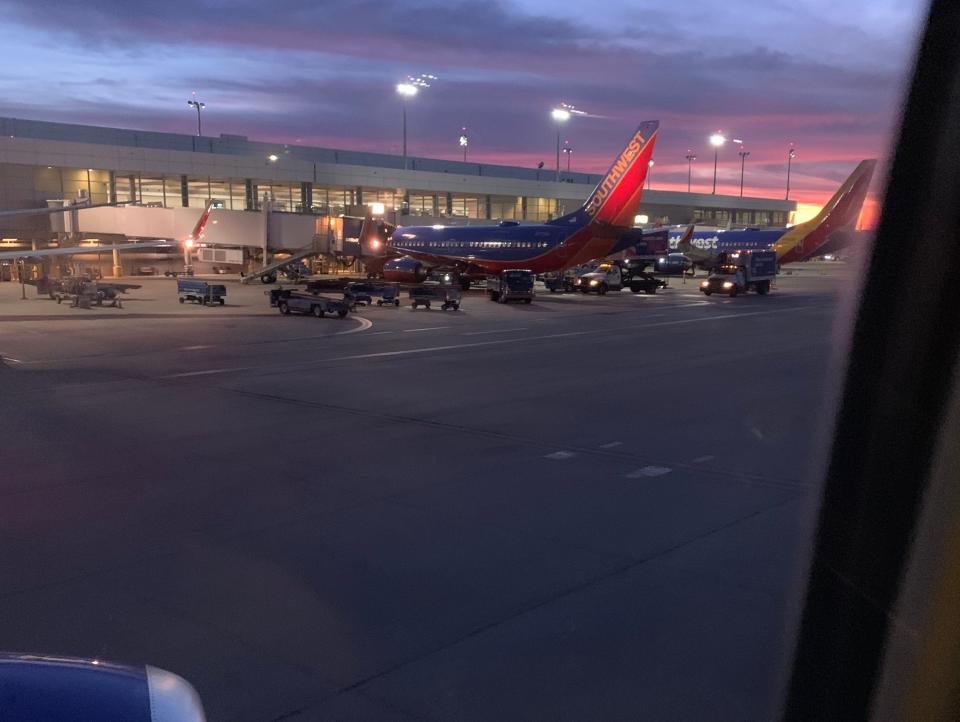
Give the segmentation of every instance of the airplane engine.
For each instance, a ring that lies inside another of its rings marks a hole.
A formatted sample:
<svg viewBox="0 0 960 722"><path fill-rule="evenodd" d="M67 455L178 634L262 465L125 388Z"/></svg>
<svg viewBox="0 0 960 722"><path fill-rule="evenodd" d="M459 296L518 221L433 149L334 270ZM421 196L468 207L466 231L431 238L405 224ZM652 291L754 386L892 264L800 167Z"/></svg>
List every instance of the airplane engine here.
<svg viewBox="0 0 960 722"><path fill-rule="evenodd" d="M384 280L393 282L412 283L418 283L423 281L427 277L428 269L419 261L413 258L407 257L400 257L402 258L392 259L384 264L382 273Z"/></svg>

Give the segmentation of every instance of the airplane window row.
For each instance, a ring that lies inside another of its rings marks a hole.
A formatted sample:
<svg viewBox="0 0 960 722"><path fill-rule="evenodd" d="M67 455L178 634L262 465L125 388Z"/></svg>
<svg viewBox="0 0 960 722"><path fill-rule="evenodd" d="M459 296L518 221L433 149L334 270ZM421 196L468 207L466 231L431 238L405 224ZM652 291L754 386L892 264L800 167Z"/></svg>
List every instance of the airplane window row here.
<svg viewBox="0 0 960 722"><path fill-rule="evenodd" d="M482 248L486 249L493 248L546 248L549 244L545 241L534 242L524 241L478 241L470 242L451 240L432 241L414 240L402 244L407 247L428 248L469 248L478 249Z"/></svg>

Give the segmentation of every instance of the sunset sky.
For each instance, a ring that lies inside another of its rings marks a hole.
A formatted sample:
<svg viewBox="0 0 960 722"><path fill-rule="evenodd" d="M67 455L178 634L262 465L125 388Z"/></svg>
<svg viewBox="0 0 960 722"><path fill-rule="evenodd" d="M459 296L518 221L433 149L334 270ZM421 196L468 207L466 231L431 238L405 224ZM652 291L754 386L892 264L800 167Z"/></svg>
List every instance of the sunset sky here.
<svg viewBox="0 0 960 722"><path fill-rule="evenodd" d="M587 3L564 0L373 2L178 0L145 4L88 0L78 5L39 0L32 2L2 2L5 62L0 74L3 114L17 117L189 133L196 127L186 101L194 90L205 103L204 134L237 133L254 139L398 153L400 149L400 104L393 87L408 74L432 73L439 79L409 103L409 154L457 159L459 128L468 126L470 160L531 166L554 163L555 131L548 110L565 101L591 114L572 118L562 132L573 148L571 169L602 173L640 120L661 119L652 188L686 189L688 148L699 157L693 166L693 189L709 189L714 159L706 138L717 129L746 142L746 194L783 197L788 144L797 144L791 186L804 215L826 200L862 157L884 158L899 116L901 99L925 4L916 0L768 0L659 2L618 0ZM739 192L739 149L729 143L720 153L719 192Z"/></svg>

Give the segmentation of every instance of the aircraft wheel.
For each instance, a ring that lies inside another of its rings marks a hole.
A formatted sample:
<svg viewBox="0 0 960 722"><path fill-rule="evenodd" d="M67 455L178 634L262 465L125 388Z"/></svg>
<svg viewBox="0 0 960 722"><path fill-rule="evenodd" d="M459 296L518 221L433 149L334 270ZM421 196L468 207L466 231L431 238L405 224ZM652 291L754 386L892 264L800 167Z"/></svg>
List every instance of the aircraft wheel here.
<svg viewBox="0 0 960 722"><path fill-rule="evenodd" d="M290 311L288 303L282 300L278 305L280 313L284 315L289 315Z"/></svg>

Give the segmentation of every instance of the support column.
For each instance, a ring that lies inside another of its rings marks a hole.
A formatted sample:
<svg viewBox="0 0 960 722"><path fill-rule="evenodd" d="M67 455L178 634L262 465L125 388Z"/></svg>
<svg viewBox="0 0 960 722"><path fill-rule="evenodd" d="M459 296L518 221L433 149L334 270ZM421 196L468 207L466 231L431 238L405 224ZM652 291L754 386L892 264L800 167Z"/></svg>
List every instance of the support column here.
<svg viewBox="0 0 960 722"><path fill-rule="evenodd" d="M432 200L431 217L438 217L440 214L440 208L439 197L436 193L432 195Z"/></svg>
<svg viewBox="0 0 960 722"><path fill-rule="evenodd" d="M119 278L122 274L122 267L119 252L114 248L112 252L113 278Z"/></svg>
<svg viewBox="0 0 960 722"><path fill-rule="evenodd" d="M309 182L302 182L300 187L301 205L301 212L306 213L312 213L313 200L312 191L312 184Z"/></svg>
<svg viewBox="0 0 960 722"><path fill-rule="evenodd" d="M485 197L485 213L484 218L488 219L492 219L492 202L491 195L487 194Z"/></svg>
<svg viewBox="0 0 960 722"><path fill-rule="evenodd" d="M181 206L185 208L189 207L189 189L187 175L181 175L180 178Z"/></svg>
<svg viewBox="0 0 960 722"><path fill-rule="evenodd" d="M128 178L128 200L134 203L137 199L136 184L136 180L134 175L130 175ZM114 199L113 202L117 202Z"/></svg>
<svg viewBox="0 0 960 722"><path fill-rule="evenodd" d="M258 189L253 180L248 178L249 179L245 179L245 210L251 211L252 210L256 210L257 206Z"/></svg>
<svg viewBox="0 0 960 722"><path fill-rule="evenodd" d="M528 212L528 196L521 196L521 220L527 220Z"/></svg>
<svg viewBox="0 0 960 722"><path fill-rule="evenodd" d="M116 176L114 171L108 171L108 203L116 203L117 201Z"/></svg>
<svg viewBox="0 0 960 722"><path fill-rule="evenodd" d="M453 213L453 202L452 193L448 192L444 195L446 196L445 201L446 210L445 212L447 216L451 216Z"/></svg>

